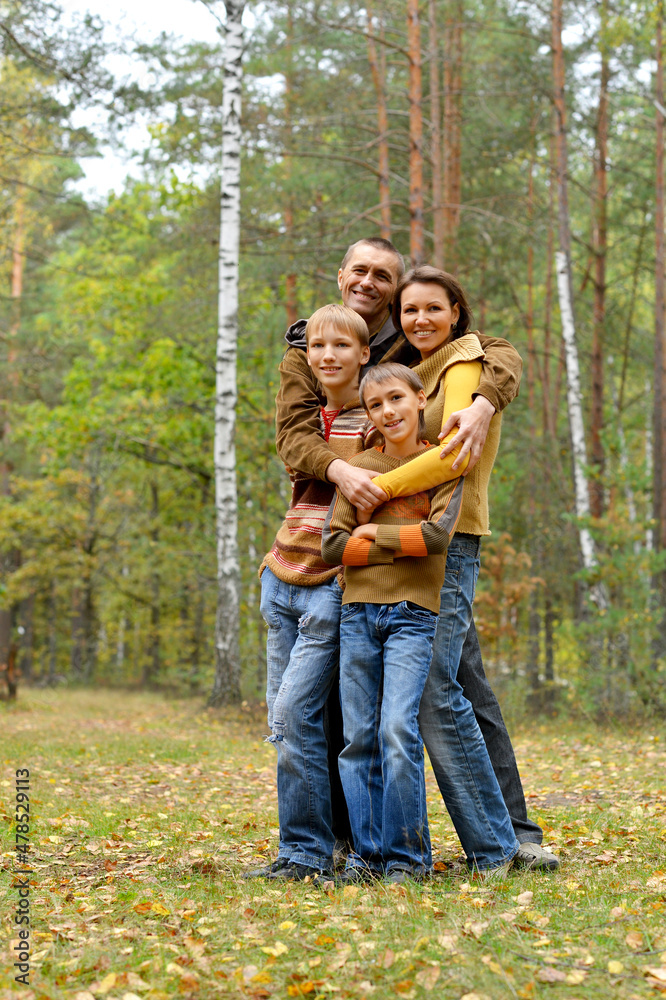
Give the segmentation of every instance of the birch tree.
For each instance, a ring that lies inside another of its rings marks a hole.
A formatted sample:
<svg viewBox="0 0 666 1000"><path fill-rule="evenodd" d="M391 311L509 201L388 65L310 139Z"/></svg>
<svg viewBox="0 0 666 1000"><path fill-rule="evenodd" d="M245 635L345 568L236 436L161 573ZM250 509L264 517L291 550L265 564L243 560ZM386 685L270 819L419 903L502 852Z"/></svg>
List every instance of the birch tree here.
<svg viewBox="0 0 666 1000"><path fill-rule="evenodd" d="M568 198L567 175L568 169L564 55L562 39L562 0L552 0L552 38L554 101L556 116L556 138L557 152L556 167L558 196L559 250L555 253L557 281L566 367L568 412L573 461L575 508L578 521L579 544L584 568L589 571L596 569L597 561L594 540L584 521L590 517L590 502L586 471L587 459L580 382L579 363L575 329L570 247L571 243ZM590 596L600 610L608 604L601 584L590 589Z"/></svg>
<svg viewBox="0 0 666 1000"><path fill-rule="evenodd" d="M215 677L209 704L217 706L240 701L239 594L240 571L237 544L237 504L235 444L236 364L238 317L238 279L240 224L240 157L241 153L242 19L245 0L225 0L226 15L223 78L222 131L222 172L220 206L218 329L216 360L215 429L214 450L217 551L217 602L215 636Z"/></svg>

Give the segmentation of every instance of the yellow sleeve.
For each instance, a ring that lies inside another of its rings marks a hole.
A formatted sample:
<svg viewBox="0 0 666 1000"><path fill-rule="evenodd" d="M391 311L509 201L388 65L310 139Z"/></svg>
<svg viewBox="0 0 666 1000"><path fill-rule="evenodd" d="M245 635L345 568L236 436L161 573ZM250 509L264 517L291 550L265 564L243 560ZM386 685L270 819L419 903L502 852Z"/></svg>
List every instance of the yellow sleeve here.
<svg viewBox="0 0 666 1000"><path fill-rule="evenodd" d="M464 459L461 467L453 471L452 466L461 448L457 448L443 459L440 458L440 450L456 435L457 427L442 440L440 448L430 449L399 468L375 477L372 481L379 486L392 498L399 496L408 496L440 485L460 476L467 467L469 456ZM444 387L445 397L442 427L453 412L471 405L473 393L478 387L483 365L479 361L457 363L448 368L444 376Z"/></svg>

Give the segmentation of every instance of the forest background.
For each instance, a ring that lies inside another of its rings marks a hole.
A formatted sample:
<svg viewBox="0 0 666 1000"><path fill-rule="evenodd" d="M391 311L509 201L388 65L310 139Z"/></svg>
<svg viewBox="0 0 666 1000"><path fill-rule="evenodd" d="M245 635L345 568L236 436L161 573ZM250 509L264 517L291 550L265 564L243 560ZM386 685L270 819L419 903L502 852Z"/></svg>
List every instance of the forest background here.
<svg viewBox="0 0 666 1000"><path fill-rule="evenodd" d="M274 449L274 400L286 325L337 297L336 272L347 245L364 235L385 235L413 260L429 260L457 273L468 291L478 330L511 340L526 360L522 391L505 415L502 445L491 483L493 534L485 543L475 613L488 673L508 709L621 715L662 712L666 706L664 462L664 281L662 3L601 0L572 4L502 0L393 0L364 6L329 0L247 3L243 66L240 282L236 434L242 697L260 698L265 676L265 630L259 611L258 566L287 507L290 483ZM9 683L151 686L181 694L209 694L215 673L216 521L213 459L225 4L211 2L211 44L186 44L173 36L125 50L145 65L150 86L113 78L106 68L110 48L99 18L84 17L75 33L64 31L57 5L39 0L0 1L0 398L2 434L0 445L0 657ZM75 122L86 106L106 116L104 140L127 152L129 126L148 121L146 138L123 192L96 199L76 193L81 159L105 150L100 138ZM580 368L578 424L574 357Z"/></svg>

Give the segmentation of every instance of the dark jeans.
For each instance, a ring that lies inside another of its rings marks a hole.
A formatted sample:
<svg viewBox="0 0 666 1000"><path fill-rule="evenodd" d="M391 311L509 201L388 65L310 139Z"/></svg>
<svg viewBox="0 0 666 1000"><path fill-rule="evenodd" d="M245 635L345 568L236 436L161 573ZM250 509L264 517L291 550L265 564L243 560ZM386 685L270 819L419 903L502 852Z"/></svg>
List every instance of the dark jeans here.
<svg viewBox="0 0 666 1000"><path fill-rule="evenodd" d="M485 675L477 633L473 619L463 646L458 678L466 697L471 703L511 819L518 842L542 843L543 833L539 826L528 819L525 798L512 744L504 722L499 704ZM338 684L336 680L327 704L326 727L329 749L329 759L334 835L341 840L352 840L346 803L339 778L337 759L344 745Z"/></svg>

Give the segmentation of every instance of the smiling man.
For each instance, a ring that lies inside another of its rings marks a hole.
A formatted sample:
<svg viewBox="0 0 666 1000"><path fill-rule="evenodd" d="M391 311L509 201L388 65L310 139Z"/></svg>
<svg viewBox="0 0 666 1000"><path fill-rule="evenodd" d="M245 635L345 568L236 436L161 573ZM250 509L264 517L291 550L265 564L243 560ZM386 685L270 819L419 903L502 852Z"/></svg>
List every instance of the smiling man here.
<svg viewBox="0 0 666 1000"><path fill-rule="evenodd" d="M320 431L320 413L325 396L306 360L305 320L300 320L287 331L286 340L289 347L280 366L280 387L276 402L277 452L285 465L304 474L336 485L352 504L368 510L387 497L372 481L377 472L353 466L337 457L325 441ZM366 320L370 335L370 367L391 360L407 365L421 358L393 324L390 307L398 281L404 272L404 260L391 242L373 236L350 245L338 271L338 284L343 302ZM458 679L472 705L521 848L513 862L531 869L558 868L558 858L541 848L542 830L527 817L526 803L512 745L495 696L485 676L477 635L473 621L463 647ZM517 394L522 368L520 356L508 341L477 334L485 353L482 376L471 406L452 414L442 434L458 425L458 431L445 450L449 452L460 446L460 452L453 466L454 470L469 452L468 472L474 467L482 452L493 414L504 409ZM340 819L345 807L341 800L334 801L334 814L338 822L338 837L345 833ZM335 778L335 747L331 754L332 789ZM435 775L440 765L428 748ZM332 719L332 738L341 720ZM336 699L330 701L331 712L336 712Z"/></svg>

